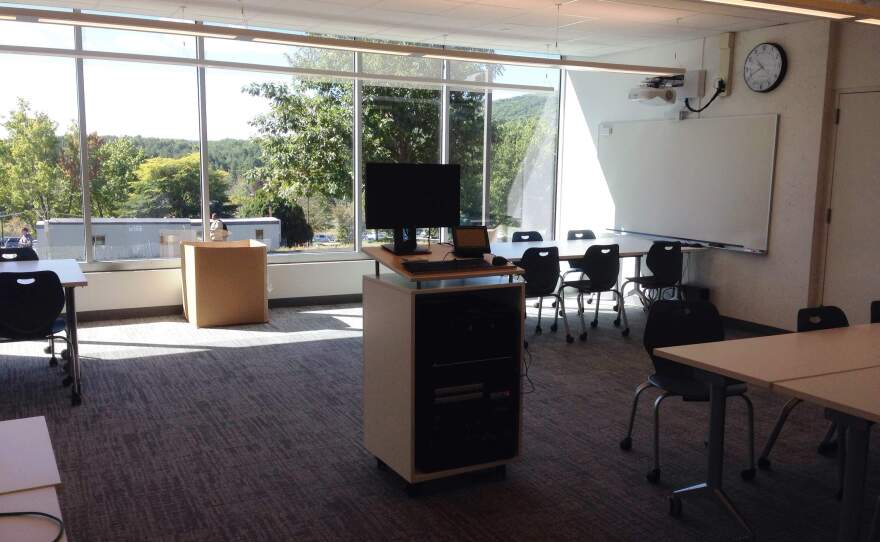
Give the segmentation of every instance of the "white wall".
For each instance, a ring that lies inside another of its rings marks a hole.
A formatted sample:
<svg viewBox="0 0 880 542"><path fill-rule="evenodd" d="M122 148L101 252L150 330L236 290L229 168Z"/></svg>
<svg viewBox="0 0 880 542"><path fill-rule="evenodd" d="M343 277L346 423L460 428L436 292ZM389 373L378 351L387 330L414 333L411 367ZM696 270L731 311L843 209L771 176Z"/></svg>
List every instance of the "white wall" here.
<svg viewBox="0 0 880 542"><path fill-rule="evenodd" d="M692 281L711 287L713 300L723 315L786 329L794 329L796 310L807 304L816 190L820 172L820 147L825 99L830 26L827 21L813 21L737 33L730 96L716 100L702 115L706 117L773 113L780 117L768 255L760 256L713 250L696 257L691 273ZM626 91L640 81L642 77L595 73L572 73L567 84L565 105L561 220L560 231L590 225L599 229L613 225L613 206L598 165L594 143L599 122L664 118L666 108L627 103ZM671 46L610 56L600 59L614 62L676 66L692 69L707 68L707 80L713 80L720 58L718 37L691 41ZM755 45L765 41L777 42L785 48L789 61L787 78L779 88L767 95L749 91L742 82L742 67L745 56Z"/></svg>
<svg viewBox="0 0 880 542"><path fill-rule="evenodd" d="M84 311L140 308L182 305L180 269L159 269L154 270L105 272L87 273L89 286L77 290L77 310ZM355 260L350 261L285 264L273 264L268 267L269 299L361 294L361 277L374 271L373 260Z"/></svg>
<svg viewBox="0 0 880 542"><path fill-rule="evenodd" d="M866 24L837 24L838 48L834 56L835 68L834 88L840 90L864 89L880 87L880 27Z"/></svg>

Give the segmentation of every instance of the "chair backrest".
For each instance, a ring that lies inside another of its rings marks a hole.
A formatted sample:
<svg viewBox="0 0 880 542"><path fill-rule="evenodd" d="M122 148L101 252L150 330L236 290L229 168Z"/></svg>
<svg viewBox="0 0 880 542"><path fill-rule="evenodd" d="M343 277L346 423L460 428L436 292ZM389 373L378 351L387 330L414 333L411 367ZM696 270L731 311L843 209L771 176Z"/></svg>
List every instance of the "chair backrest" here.
<svg viewBox="0 0 880 542"><path fill-rule="evenodd" d="M36 261L39 259L37 253L30 247L18 247L14 248L0 248L0 263L7 261Z"/></svg>
<svg viewBox="0 0 880 542"><path fill-rule="evenodd" d="M607 290L613 288L618 279L620 262L619 261L619 245L615 244L607 245L593 245L589 247L580 263L577 267L583 271L590 279L592 288L596 290Z"/></svg>
<svg viewBox="0 0 880 542"><path fill-rule="evenodd" d="M688 379L694 379L694 368L656 356L652 351L656 348L713 342L724 340L724 330L722 318L714 305L706 301L660 300L652 304L646 324L643 343L652 360L657 374L669 377Z"/></svg>
<svg viewBox="0 0 880 542"><path fill-rule="evenodd" d="M671 286L678 284L682 278L682 259L681 246L680 242L659 241L655 241L650 248L646 257L646 264L658 282L658 283Z"/></svg>
<svg viewBox="0 0 880 542"><path fill-rule="evenodd" d="M870 313L870 323L880 323L880 300L871 302Z"/></svg>
<svg viewBox="0 0 880 542"><path fill-rule="evenodd" d="M801 309L797 313L797 332L803 332L838 328L849 326L848 320L843 310L835 306L821 306Z"/></svg>
<svg viewBox="0 0 880 542"><path fill-rule="evenodd" d="M534 246L525 251L518 265L525 271L523 277L526 282L526 297L535 297L555 294L560 271L558 248L554 247L539 248Z"/></svg>
<svg viewBox="0 0 880 542"><path fill-rule="evenodd" d="M65 302L63 287L57 275L51 271L37 271L35 272L9 273L0 273L0 336L13 339L43 338L51 334L53 324L60 314Z"/></svg>
<svg viewBox="0 0 880 542"><path fill-rule="evenodd" d="M592 230L569 230L567 234L567 240L571 241L574 240L592 240L596 239L596 237Z"/></svg>
<svg viewBox="0 0 880 542"><path fill-rule="evenodd" d="M543 237L539 232L535 231L519 231L513 233L512 238L512 242L520 242L539 241L543 241Z"/></svg>

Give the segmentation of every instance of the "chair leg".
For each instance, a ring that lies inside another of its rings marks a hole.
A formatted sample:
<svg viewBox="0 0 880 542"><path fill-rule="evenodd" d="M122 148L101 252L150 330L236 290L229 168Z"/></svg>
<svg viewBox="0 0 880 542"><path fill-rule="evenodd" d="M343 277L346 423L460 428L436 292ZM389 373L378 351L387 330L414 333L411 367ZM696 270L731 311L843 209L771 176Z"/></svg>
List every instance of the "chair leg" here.
<svg viewBox="0 0 880 542"><path fill-rule="evenodd" d="M596 293L596 301L595 305L594 318L591 324L592 329L598 327L598 317L600 305L601 297L601 292Z"/></svg>
<svg viewBox="0 0 880 542"><path fill-rule="evenodd" d="M845 473L846 455L847 451L846 442L846 428L840 427L838 433L839 444L837 457L838 461L838 490L836 496L838 500L842 500Z"/></svg>
<svg viewBox="0 0 880 542"><path fill-rule="evenodd" d="M570 332L570 329L564 304L564 296L560 295L558 299L559 299L559 305L560 307L559 312L562 316L566 334L566 343L573 343L574 339Z"/></svg>
<svg viewBox="0 0 880 542"><path fill-rule="evenodd" d="M624 298L621 291L614 291L617 300L618 306L618 314L616 319L614 323L616 326L620 324L621 318L625 327L621 332L624 337L629 336L630 332L625 306Z"/></svg>
<svg viewBox="0 0 880 542"><path fill-rule="evenodd" d="M826 456L832 455L838 449L838 441L833 438L837 430L837 424L833 422L829 426L828 430L817 450L819 454Z"/></svg>
<svg viewBox="0 0 880 542"><path fill-rule="evenodd" d="M541 335L542 333L541 323L542 313L543 301L544 297L540 297L538 303L538 319L537 324L535 330L535 335Z"/></svg>
<svg viewBox="0 0 880 542"><path fill-rule="evenodd" d="M754 408L751 400L747 395L743 394L738 396L742 398L746 405L747 412L749 456L749 467L741 472L741 476L744 480L749 481L754 479L756 473L755 466L755 443L754 420Z"/></svg>
<svg viewBox="0 0 880 542"><path fill-rule="evenodd" d="M639 400L642 393L648 389L655 387L650 381L646 381L638 386L635 391L628 425L626 437L620 442L620 448L623 450L630 450L632 446L632 434Z"/></svg>
<svg viewBox="0 0 880 542"><path fill-rule="evenodd" d="M578 314L580 321L580 326L581 332L578 338L582 341L587 341L587 336L586 325L584 315L585 310L584 307L583 292L578 292L577 300L578 304Z"/></svg>
<svg viewBox="0 0 880 542"><path fill-rule="evenodd" d="M665 392L657 397L654 403L653 412L654 431L653 436L654 450L654 468L648 473L646 477L650 483L655 484L659 483L660 477L660 423L659 419L660 405L666 398L670 396L669 392Z"/></svg>
<svg viewBox="0 0 880 542"><path fill-rule="evenodd" d="M791 411L802 401L794 397L785 404L780 414L776 424L758 460L758 466L762 469L766 469L770 468L770 464L769 455Z"/></svg>
<svg viewBox="0 0 880 542"><path fill-rule="evenodd" d="M58 361L56 356L55 347L55 341L54 337L49 338L51 358L50 356L49 365L50 367L54 367L58 365Z"/></svg>

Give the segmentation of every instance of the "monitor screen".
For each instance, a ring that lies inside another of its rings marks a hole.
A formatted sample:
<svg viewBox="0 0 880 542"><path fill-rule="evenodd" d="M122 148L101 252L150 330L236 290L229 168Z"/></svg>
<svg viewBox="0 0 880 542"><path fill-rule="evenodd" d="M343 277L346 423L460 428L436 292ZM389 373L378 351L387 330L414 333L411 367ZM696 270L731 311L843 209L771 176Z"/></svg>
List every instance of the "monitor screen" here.
<svg viewBox="0 0 880 542"><path fill-rule="evenodd" d="M364 190L365 223L367 228L450 227L459 225L460 215L460 165L419 164L368 163L365 169Z"/></svg>

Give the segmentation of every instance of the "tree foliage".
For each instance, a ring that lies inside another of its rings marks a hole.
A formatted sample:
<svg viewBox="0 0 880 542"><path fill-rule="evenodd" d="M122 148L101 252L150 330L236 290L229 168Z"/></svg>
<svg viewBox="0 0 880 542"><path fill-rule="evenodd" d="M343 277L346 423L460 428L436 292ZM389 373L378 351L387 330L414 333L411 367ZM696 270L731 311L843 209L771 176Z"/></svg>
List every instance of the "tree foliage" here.
<svg viewBox="0 0 880 542"><path fill-rule="evenodd" d="M287 246L300 245L311 241L314 234L313 228L307 221L302 207L279 195L268 190L258 190L255 195L240 206L239 211L241 216L259 217L266 216L271 216L279 219L281 223L281 234L283 238L280 243Z"/></svg>
<svg viewBox="0 0 880 542"><path fill-rule="evenodd" d="M178 158L166 158L160 157L147 159L138 167L136 179L130 185L131 192L126 205L126 214L133 217L176 218L197 218L201 216L200 192L200 157L197 152ZM225 172L212 170L209 174L209 191L213 201L226 202L228 186Z"/></svg>

